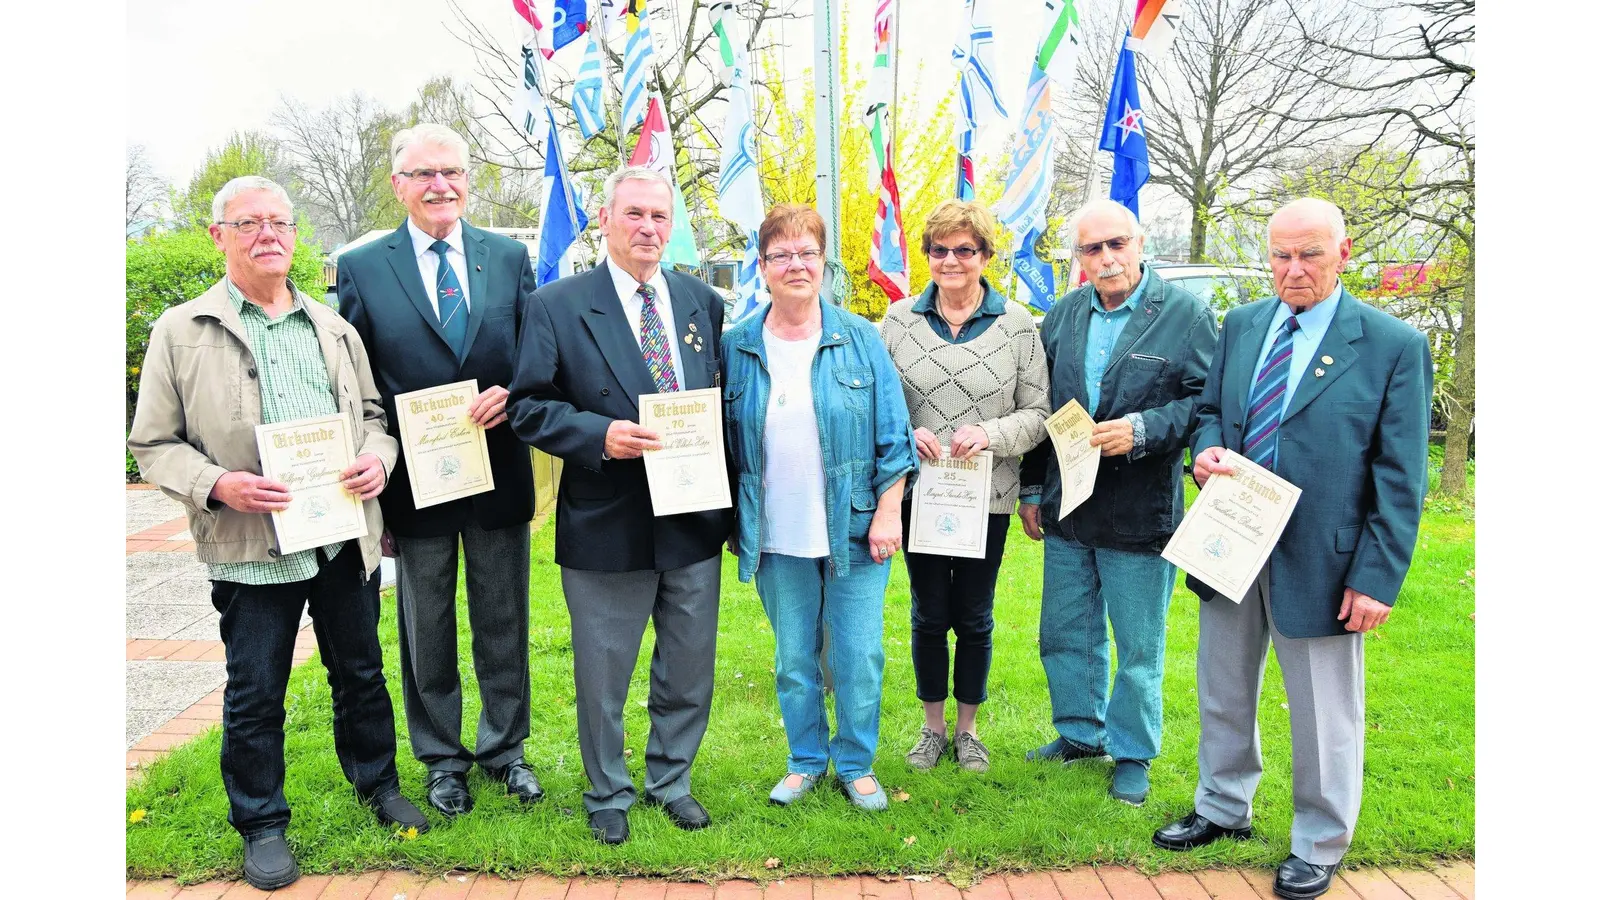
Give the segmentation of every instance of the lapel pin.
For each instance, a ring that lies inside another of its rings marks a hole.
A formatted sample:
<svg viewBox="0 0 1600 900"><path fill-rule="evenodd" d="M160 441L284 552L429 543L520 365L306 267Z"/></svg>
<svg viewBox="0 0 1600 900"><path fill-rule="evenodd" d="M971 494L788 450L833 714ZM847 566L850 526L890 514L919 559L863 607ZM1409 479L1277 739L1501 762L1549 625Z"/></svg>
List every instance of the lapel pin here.
<svg viewBox="0 0 1600 900"><path fill-rule="evenodd" d="M482 271L482 267L481 265L477 265L476 267L476 271Z"/></svg>
<svg viewBox="0 0 1600 900"><path fill-rule="evenodd" d="M692 344L694 339L692 335L685 335L684 340L686 344Z"/></svg>
<svg viewBox="0 0 1600 900"><path fill-rule="evenodd" d="M1334 360L1331 356L1325 355L1321 357L1321 361L1326 365L1330 365L1333 364Z"/></svg>
<svg viewBox="0 0 1600 900"><path fill-rule="evenodd" d="M1314 371L1315 376L1320 378L1326 374L1323 368L1318 367Z"/></svg>
<svg viewBox="0 0 1600 900"><path fill-rule="evenodd" d="M695 323L692 322L688 324L688 330L692 333L697 332L697 328Z"/></svg>

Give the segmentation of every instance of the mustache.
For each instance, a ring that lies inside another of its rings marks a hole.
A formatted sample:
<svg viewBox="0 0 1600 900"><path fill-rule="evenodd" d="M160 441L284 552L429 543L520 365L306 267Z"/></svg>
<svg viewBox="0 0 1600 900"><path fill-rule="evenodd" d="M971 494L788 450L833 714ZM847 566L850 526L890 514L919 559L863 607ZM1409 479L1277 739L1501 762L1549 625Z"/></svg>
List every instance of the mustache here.
<svg viewBox="0 0 1600 900"><path fill-rule="evenodd" d="M1106 278L1115 277L1124 274L1125 268L1119 264L1112 264L1112 265L1101 268L1097 276L1099 278Z"/></svg>
<svg viewBox="0 0 1600 900"><path fill-rule="evenodd" d="M454 201L459 199L459 195L452 190L444 192L428 191L422 196L423 201L428 201L437 199L441 199Z"/></svg>

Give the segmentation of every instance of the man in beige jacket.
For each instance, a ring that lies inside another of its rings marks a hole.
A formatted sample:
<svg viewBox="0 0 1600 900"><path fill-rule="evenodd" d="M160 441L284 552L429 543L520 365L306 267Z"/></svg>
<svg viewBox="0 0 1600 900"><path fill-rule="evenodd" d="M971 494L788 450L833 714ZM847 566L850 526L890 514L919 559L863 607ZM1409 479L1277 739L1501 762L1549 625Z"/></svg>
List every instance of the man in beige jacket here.
<svg viewBox="0 0 1600 900"><path fill-rule="evenodd" d="M232 180L216 194L210 233L226 259L226 277L199 297L168 310L155 322L141 375L139 399L128 443L144 478L184 505L200 560L208 565L227 663L221 765L231 823L245 839L244 877L266 891L292 883L300 873L284 837L291 814L284 796L284 703L296 631L307 603L332 692L335 748L346 777L384 825L427 831L428 821L399 791L393 711L383 675L375 607L363 593L380 560L381 515L377 499L398 456L398 443L386 434L383 410L360 337L335 311L299 292L287 277L295 245L292 204L279 184L249 175ZM255 426L335 414L344 416L356 444L354 464L341 474L344 488L364 501L367 537L281 554L269 512L287 509L293 497L285 484L263 477L255 439Z"/></svg>

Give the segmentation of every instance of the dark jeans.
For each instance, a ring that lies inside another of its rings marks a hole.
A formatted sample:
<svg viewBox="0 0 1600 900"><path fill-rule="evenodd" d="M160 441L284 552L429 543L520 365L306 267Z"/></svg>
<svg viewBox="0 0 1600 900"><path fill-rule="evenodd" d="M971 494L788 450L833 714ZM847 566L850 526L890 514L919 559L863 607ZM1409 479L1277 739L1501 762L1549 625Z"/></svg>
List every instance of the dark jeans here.
<svg viewBox="0 0 1600 900"><path fill-rule="evenodd" d="M996 580L1004 550L1010 519L1008 515L990 514L985 558L980 559L907 552L904 557L911 588L911 651L918 698L925 702L943 702L951 692L958 702L975 705L987 700L986 685L992 657L993 604ZM952 692L950 688L950 657L946 634L953 629L956 635ZM904 513L909 531L909 502Z"/></svg>
<svg viewBox="0 0 1600 900"><path fill-rule="evenodd" d="M341 768L363 801L372 801L399 788L395 763L396 741L392 706L385 682L374 607L366 590L358 541L349 541L333 561L323 561L317 574L308 580L274 585L253 585L224 581L212 582L212 603L221 615L220 630L226 653L227 681L224 693L221 770L230 805L229 822L246 838L286 828L291 815L283 791L285 775L284 748L285 695L301 612L308 602L320 653L332 692L334 743Z"/></svg>

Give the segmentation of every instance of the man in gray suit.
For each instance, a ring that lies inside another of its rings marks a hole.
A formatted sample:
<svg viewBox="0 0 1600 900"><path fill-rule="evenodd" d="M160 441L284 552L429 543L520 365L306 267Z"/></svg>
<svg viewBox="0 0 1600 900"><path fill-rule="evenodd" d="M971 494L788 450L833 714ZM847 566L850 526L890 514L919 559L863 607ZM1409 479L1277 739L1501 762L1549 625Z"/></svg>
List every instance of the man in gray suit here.
<svg viewBox="0 0 1600 900"><path fill-rule="evenodd" d="M1280 209L1269 222L1270 257L1278 296L1230 310L1200 403L1192 449L1196 482L1233 471L1222 463L1224 449L1239 452L1305 490L1284 532L1245 602L1235 604L1190 575L1188 585L1202 598L1197 669L1201 727L1195 811L1154 833L1157 846L1184 851L1224 837L1249 837L1253 795L1262 773L1257 710L1268 644L1275 649L1290 706L1295 804L1289 857L1280 865L1273 888L1279 896L1301 900L1325 893L1350 843L1360 807L1364 732L1364 634L1385 622L1398 596L1415 546L1426 486L1432 369L1427 341L1416 329L1355 299L1338 281L1352 253L1339 209L1325 200L1300 199Z"/></svg>
<svg viewBox="0 0 1600 900"><path fill-rule="evenodd" d="M536 292L521 332L509 406L511 426L519 438L565 461L556 509L556 559L571 620L578 727L583 764L592 788L583 795L592 831L604 844L622 843L629 834L627 812L637 795L624 758L622 715L646 622L654 621L656 644L651 664L645 802L662 806L668 818L681 829L704 828L710 817L690 793L690 767L706 729L712 692L722 546L731 532L731 509L655 516L641 456L645 450L661 448L658 434L637 424L640 394L709 388L719 384L718 341L724 309L712 288L692 276L661 269L660 260L674 224L671 183L648 168L628 167L608 177L598 218L609 258L593 270L545 284Z"/></svg>

